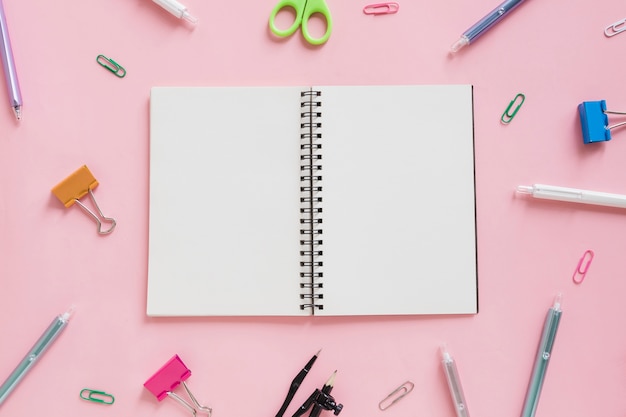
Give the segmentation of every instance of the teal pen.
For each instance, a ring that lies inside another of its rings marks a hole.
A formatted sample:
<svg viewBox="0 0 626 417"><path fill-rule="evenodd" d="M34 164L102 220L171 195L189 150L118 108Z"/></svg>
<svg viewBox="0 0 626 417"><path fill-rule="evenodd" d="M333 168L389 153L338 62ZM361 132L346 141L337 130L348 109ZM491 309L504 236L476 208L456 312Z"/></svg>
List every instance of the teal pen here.
<svg viewBox="0 0 626 417"><path fill-rule="evenodd" d="M69 319L73 312L73 307L66 312L56 317L19 364L0 387L0 406L13 390L56 339L69 322Z"/></svg>
<svg viewBox="0 0 626 417"><path fill-rule="evenodd" d="M546 317L542 334L536 356L533 370L529 384L521 416L524 417L532 417L535 415L541 391L555 339L562 312L561 307L561 294L556 297L554 304L549 310Z"/></svg>

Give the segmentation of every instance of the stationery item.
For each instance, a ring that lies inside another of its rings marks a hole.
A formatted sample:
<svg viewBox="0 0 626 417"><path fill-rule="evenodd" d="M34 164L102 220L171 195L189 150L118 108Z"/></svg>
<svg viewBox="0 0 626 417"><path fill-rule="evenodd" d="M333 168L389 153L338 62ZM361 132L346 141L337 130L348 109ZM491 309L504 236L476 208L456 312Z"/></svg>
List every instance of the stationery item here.
<svg viewBox="0 0 626 417"><path fill-rule="evenodd" d="M334 371L333 373L324 385L321 390L316 389L292 417L298 417L302 415L310 408L312 408L309 417L319 417L322 411L325 410L333 411L334 416L339 414L343 408L343 404L338 404L330 394L333 388L337 371Z"/></svg>
<svg viewBox="0 0 626 417"><path fill-rule="evenodd" d="M464 32L461 36L451 47L451 52L455 53L464 47L472 43L493 26L504 18L513 10L523 3L524 0L506 0L490 12L484 17Z"/></svg>
<svg viewBox="0 0 626 417"><path fill-rule="evenodd" d="M532 373L527 392L522 413L522 417L532 417L535 415L541 391L554 343L562 312L561 307L561 295L559 294L556 298L553 305L549 310L546 317L542 334L539 344Z"/></svg>
<svg viewBox="0 0 626 417"><path fill-rule="evenodd" d="M469 413L458 371L455 361L448 351L446 347L442 346L441 351L443 368L445 373L452 400L456 411L457 417L469 417Z"/></svg>
<svg viewBox="0 0 626 417"><path fill-rule="evenodd" d="M197 19L189 13L187 7L182 4L176 0L153 0L153 1L171 14L180 19L184 19L191 23L195 24L197 23Z"/></svg>
<svg viewBox="0 0 626 417"><path fill-rule="evenodd" d="M115 400L113 395L107 393L102 391L97 391L86 388L81 390L79 395L81 399L97 403L108 405L112 405Z"/></svg>
<svg viewBox="0 0 626 417"><path fill-rule="evenodd" d="M282 417L302 382L307 375L314 363L318 357L321 350L320 350L311 358L300 372L296 376L293 380L291 384L286 397L280 409L276 415L276 417Z"/></svg>
<svg viewBox="0 0 626 417"><path fill-rule="evenodd" d="M472 87L468 85L440 86L219 87L154 87L151 92L150 127L150 194L147 314L151 316L248 316L470 314L477 313L476 240L473 139ZM198 180L206 187L206 193L198 193Z"/></svg>
<svg viewBox="0 0 626 417"><path fill-rule="evenodd" d="M626 125L626 122L618 123L608 127L608 114L622 115L626 115L626 112L609 111L606 107L606 100L599 101L589 101L581 103L578 107L583 137L583 141L585 144L611 140L611 129Z"/></svg>
<svg viewBox="0 0 626 417"><path fill-rule="evenodd" d="M398 12L399 8L399 4L395 2L387 2L385 3L381 3L366 5L363 10L364 14L373 15L394 14Z"/></svg>
<svg viewBox="0 0 626 417"><path fill-rule="evenodd" d="M626 31L626 18L624 18L606 27L604 31L605 35L605 36L610 37L614 36L625 31Z"/></svg>
<svg viewBox="0 0 626 417"><path fill-rule="evenodd" d="M116 225L116 221L112 218L104 216L96 201L92 190L100 184L97 181L85 164L61 182L52 188L52 193L63 203L65 207L69 207L76 203L84 211L96 221L97 225L97 230L99 234L108 234L112 232ZM97 214L84 205L80 200L83 197L88 194L93 204L97 210ZM107 230L102 230L103 222L111 224Z"/></svg>
<svg viewBox="0 0 626 417"><path fill-rule="evenodd" d="M187 385L186 381L191 375L191 371L187 368L178 355L174 355L169 361L144 383L144 387L154 395L161 402L164 398L169 397L175 400L192 413L195 417L198 412L204 413L210 417L213 409L199 404ZM191 403L172 391L182 384L191 402Z"/></svg>
<svg viewBox="0 0 626 417"><path fill-rule="evenodd" d="M594 256L594 252L591 250L586 250L583 254L578 263L573 275L572 279L575 284L581 284L584 280L588 271L589 267Z"/></svg>
<svg viewBox="0 0 626 417"><path fill-rule="evenodd" d="M101 54L102 55L98 55L96 59L97 63L111 72L119 78L123 78L126 74L126 70L119 64L112 59L105 56Z"/></svg>
<svg viewBox="0 0 626 417"><path fill-rule="evenodd" d="M386 410L408 394L412 391L414 387L414 383L410 381L406 381L394 390L382 400L380 401L378 406L381 411L385 411Z"/></svg>
<svg viewBox="0 0 626 417"><path fill-rule="evenodd" d="M1 56L7 89L9 96L9 102L17 120L21 120L22 114L22 101L21 92L16 71L12 49L6 18L5 12L2 0L0 0L0 56Z"/></svg>
<svg viewBox="0 0 626 417"><path fill-rule="evenodd" d="M528 194L536 198L546 199L570 202L587 204L622 208L626 208L626 195L613 194L609 193L585 190L556 186L540 184L535 184L531 186L522 185L517 187L517 192L521 194Z"/></svg>
<svg viewBox="0 0 626 417"><path fill-rule="evenodd" d="M330 37L332 30L332 20L329 8L324 0L279 0L270 15L269 22L270 29L276 36L285 37L292 35L300 26L304 38L307 42L313 45L320 45L325 43ZM275 19L278 13L284 8L292 8L295 12L295 20L289 28L283 30L278 28L275 23ZM324 18L326 25L326 31L321 37L317 38L313 37L309 31L309 22L314 13Z"/></svg>
<svg viewBox="0 0 626 417"><path fill-rule="evenodd" d="M47 328L26 355L0 387L0 403L1 405L18 384L39 360L61 333L68 323L71 316L75 308L71 307L68 311L55 317Z"/></svg>
<svg viewBox="0 0 626 417"><path fill-rule="evenodd" d="M501 121L503 124L507 124L511 122L521 107L525 100L525 95L519 92L509 104L503 113L501 117Z"/></svg>

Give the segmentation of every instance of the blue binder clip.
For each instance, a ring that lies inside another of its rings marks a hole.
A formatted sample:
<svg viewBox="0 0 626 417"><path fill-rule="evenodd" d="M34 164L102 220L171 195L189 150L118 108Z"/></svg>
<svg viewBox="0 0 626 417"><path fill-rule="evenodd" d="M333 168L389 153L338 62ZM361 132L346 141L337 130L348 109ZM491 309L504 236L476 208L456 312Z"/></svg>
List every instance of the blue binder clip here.
<svg viewBox="0 0 626 417"><path fill-rule="evenodd" d="M608 126L608 114L613 114L626 115L626 113L610 111L606 110L606 100L599 101L588 101L581 103L578 107L584 144L587 144L611 140L611 129L621 126L626 125L626 122L619 123L612 126Z"/></svg>

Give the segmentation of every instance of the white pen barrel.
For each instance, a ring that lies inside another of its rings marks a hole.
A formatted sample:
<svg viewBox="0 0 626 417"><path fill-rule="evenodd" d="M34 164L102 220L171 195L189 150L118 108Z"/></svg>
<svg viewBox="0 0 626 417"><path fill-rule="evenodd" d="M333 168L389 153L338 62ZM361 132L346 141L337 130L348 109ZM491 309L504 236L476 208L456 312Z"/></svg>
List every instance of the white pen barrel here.
<svg viewBox="0 0 626 417"><path fill-rule="evenodd" d="M548 186L537 184L533 186L532 197L547 199L571 202L605 206L622 208L626 208L626 195L615 194L602 192L584 190L562 187Z"/></svg>
<svg viewBox="0 0 626 417"><path fill-rule="evenodd" d="M173 15L179 18L182 18L184 13L183 12L187 9L184 5L179 2L175 0L154 0L152 1L159 5Z"/></svg>
<svg viewBox="0 0 626 417"><path fill-rule="evenodd" d="M469 415L466 404L464 394L462 390L460 380L456 371L454 362L443 364L447 368L455 368L453 369L448 369L446 373L447 380L454 403L456 412L458 417L469 417Z"/></svg>
<svg viewBox="0 0 626 417"><path fill-rule="evenodd" d="M467 408L466 402L461 383L455 361L446 352L442 361L443 366L450 391L451 396L454 404L457 417L469 417L469 412Z"/></svg>

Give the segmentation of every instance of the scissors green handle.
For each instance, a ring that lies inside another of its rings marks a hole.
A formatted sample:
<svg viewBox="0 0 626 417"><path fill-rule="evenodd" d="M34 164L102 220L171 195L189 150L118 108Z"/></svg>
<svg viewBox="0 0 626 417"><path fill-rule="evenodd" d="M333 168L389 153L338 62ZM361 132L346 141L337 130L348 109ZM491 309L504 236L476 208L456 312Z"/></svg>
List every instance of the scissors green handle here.
<svg viewBox="0 0 626 417"><path fill-rule="evenodd" d="M324 43L329 39L332 29L332 21L329 8L324 0L279 0L270 15L269 24L271 31L276 35L280 37L285 37L294 33L301 24L301 27L303 36L308 43L315 45L320 45ZM322 15L326 22L326 31L324 35L319 38L313 38L308 29L308 24L312 15L317 13ZM288 7L294 9L296 15L293 24L288 28L284 30L279 29L275 24L276 15L283 9Z"/></svg>

